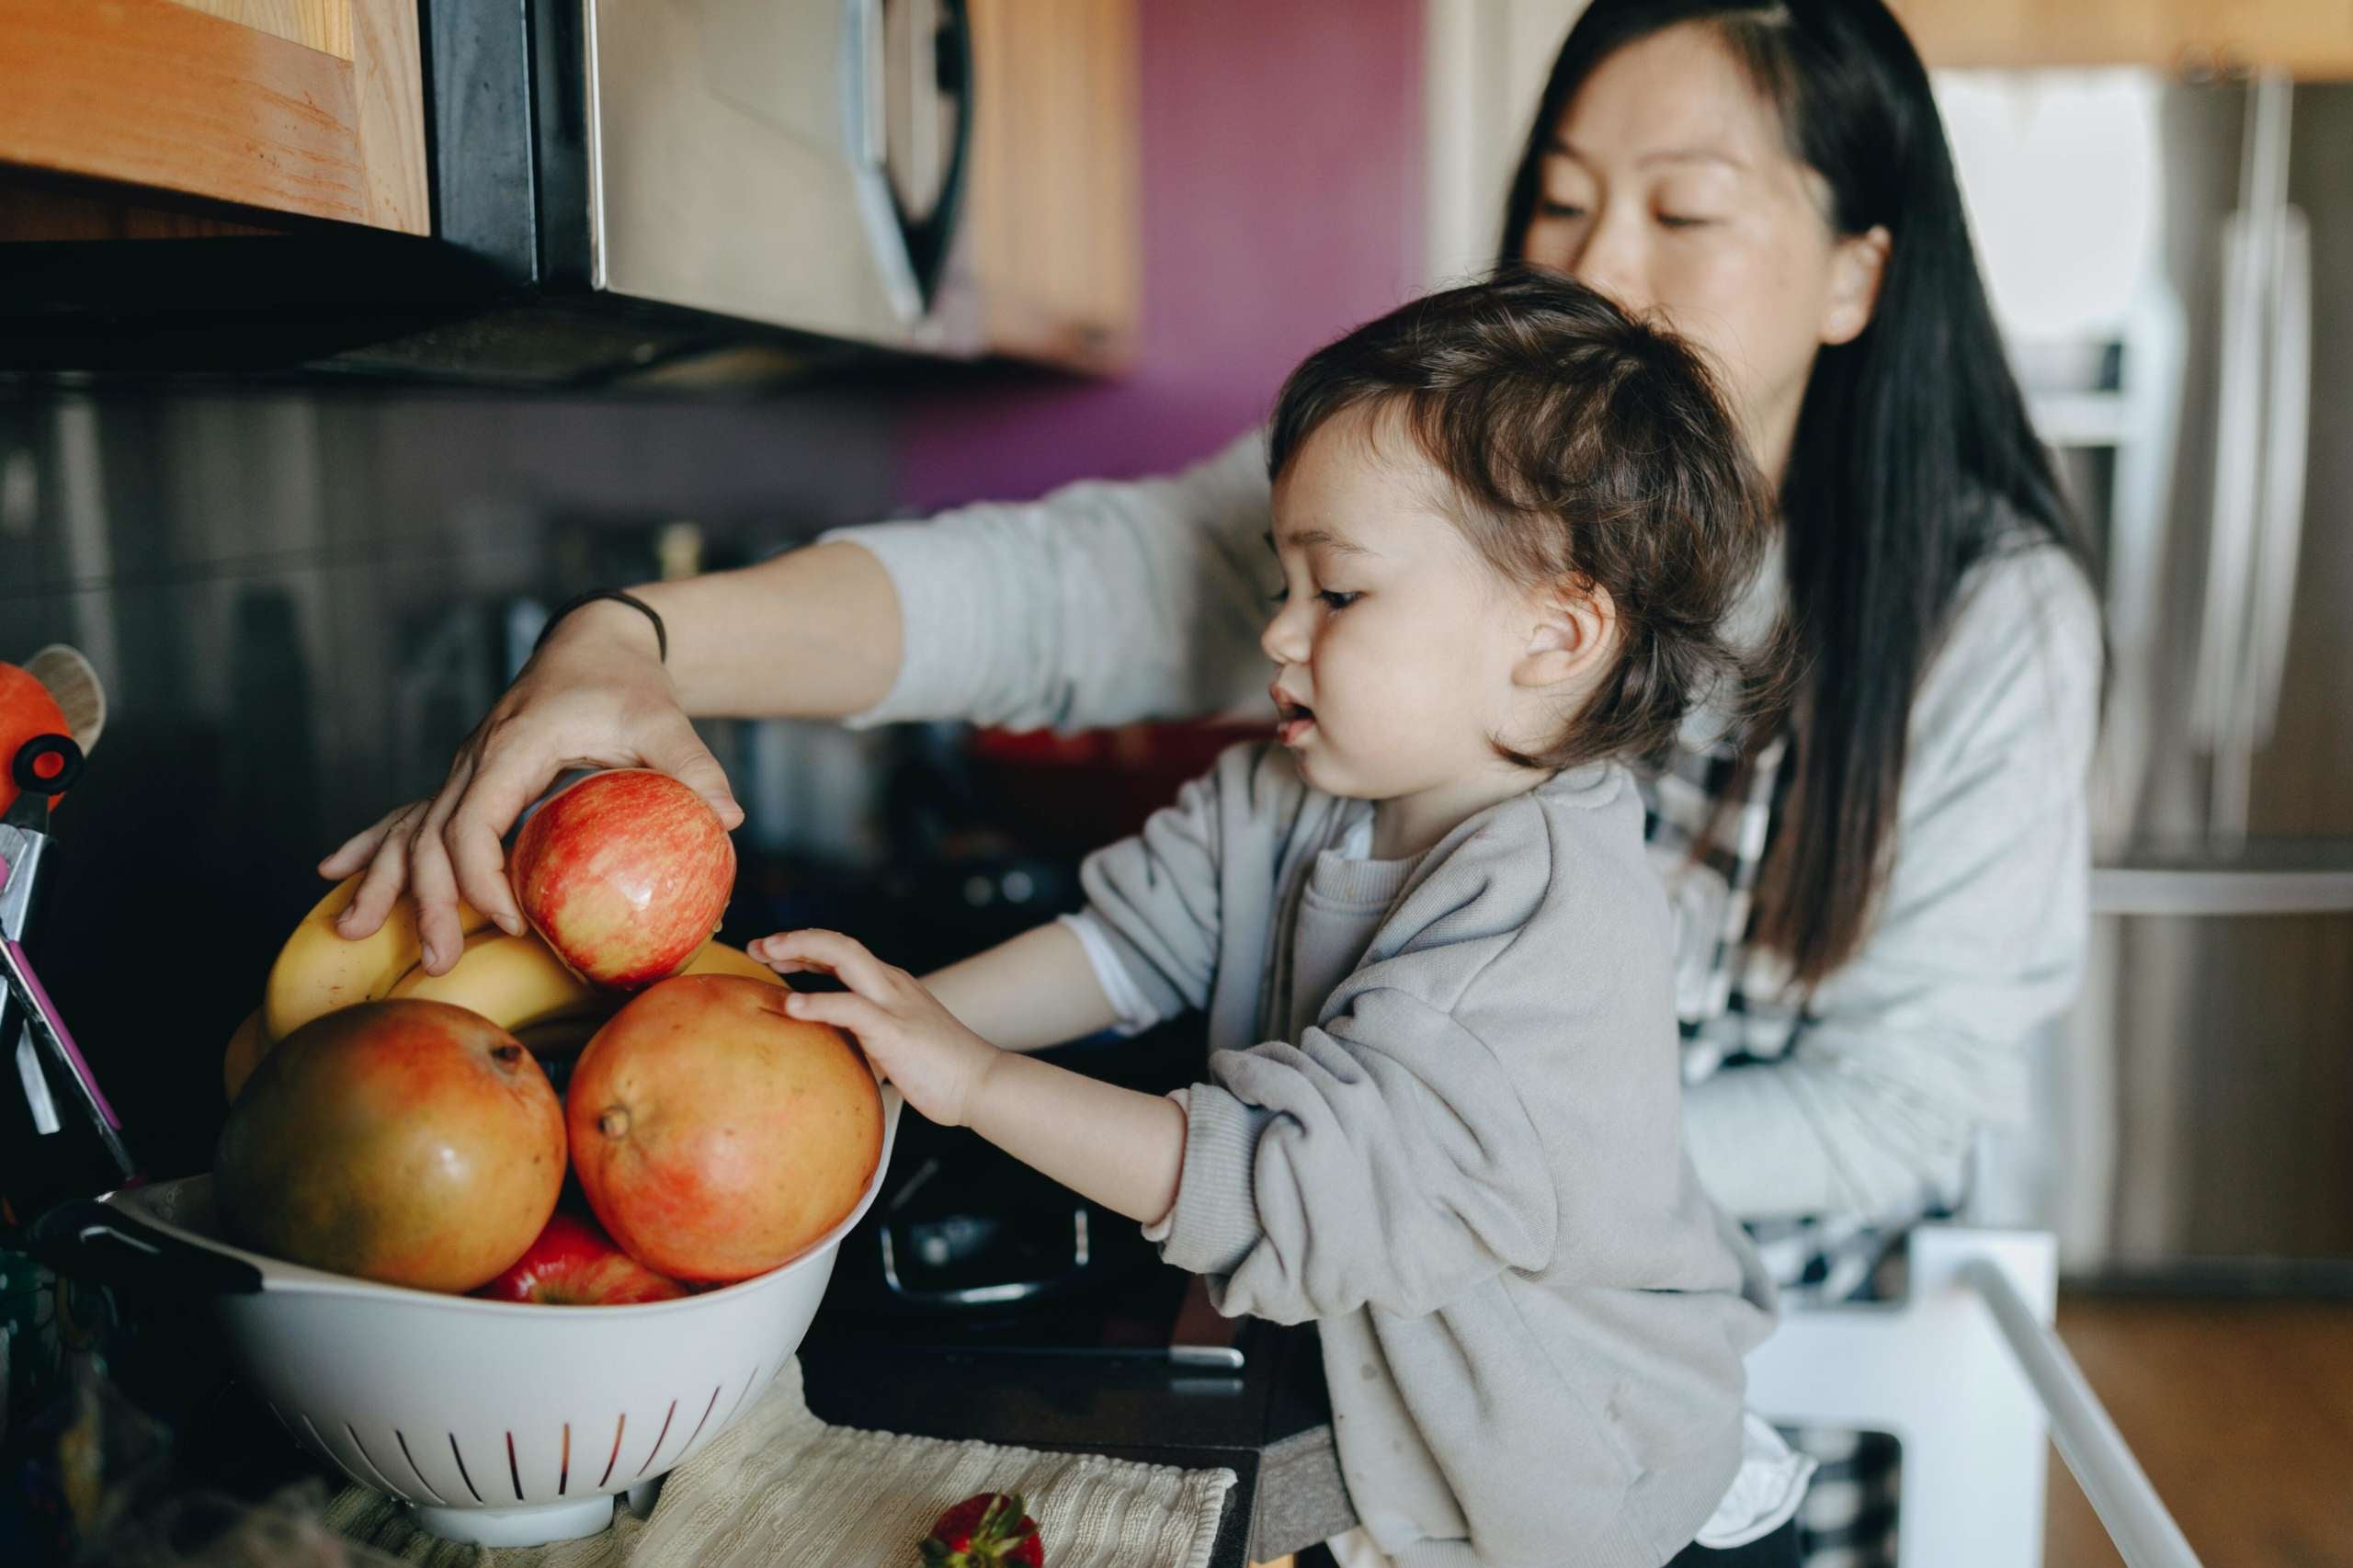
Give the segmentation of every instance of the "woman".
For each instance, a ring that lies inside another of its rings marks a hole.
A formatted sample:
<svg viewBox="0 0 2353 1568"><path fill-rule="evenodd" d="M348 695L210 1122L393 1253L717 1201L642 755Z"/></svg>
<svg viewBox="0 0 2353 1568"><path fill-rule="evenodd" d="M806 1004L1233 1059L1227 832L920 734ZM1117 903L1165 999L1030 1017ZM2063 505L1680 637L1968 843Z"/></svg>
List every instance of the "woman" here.
<svg viewBox="0 0 2353 1568"><path fill-rule="evenodd" d="M1742 755L1691 730L1651 794L1653 850L1676 892L1690 1149L1711 1196L1750 1226L1784 1285L1810 1293L1852 1294L1903 1226L1959 1199L1973 1132L2020 1112L2026 1039L2072 996L2087 927L2085 781L2097 721L2099 618L2046 456L2034 439L1992 323L1925 71L1881 0L1595 0L1564 42L1509 193L1503 255L1577 276L1635 311L1654 311L1718 361L1754 458L1779 492L1785 547L1746 607L1757 628L1786 608L1808 661L1788 728ZM432 969L457 958L456 893L517 930L498 837L563 766L643 764L670 771L741 816L686 715L792 714L1085 726L1240 707L1265 679L1254 635L1267 586L1267 484L1256 433L1184 475L1140 483L1074 485L1034 505L973 506L929 522L861 528L745 571L638 590L668 626L666 666L649 617L606 600L569 615L462 749L440 794L392 813L323 864L332 877L372 865L346 931L371 930L404 884L417 892Z"/></svg>

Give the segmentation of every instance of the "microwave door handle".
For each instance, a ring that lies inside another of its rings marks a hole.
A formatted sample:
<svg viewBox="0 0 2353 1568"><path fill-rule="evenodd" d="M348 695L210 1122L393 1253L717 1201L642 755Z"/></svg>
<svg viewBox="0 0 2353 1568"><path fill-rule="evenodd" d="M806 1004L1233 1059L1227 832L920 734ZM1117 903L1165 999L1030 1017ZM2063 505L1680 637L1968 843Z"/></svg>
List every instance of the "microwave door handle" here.
<svg viewBox="0 0 2353 1568"><path fill-rule="evenodd" d="M884 0L849 0L856 42L849 83L857 103L852 116L853 160L860 169L879 174L886 170L888 156L888 69Z"/></svg>
<svg viewBox="0 0 2353 1568"><path fill-rule="evenodd" d="M895 318L904 324L923 315L926 302L908 255L898 199L890 178L888 147L889 78L884 0L845 0L846 44L841 62L845 111L845 159L850 173L858 219L877 268L877 280Z"/></svg>
<svg viewBox="0 0 2353 1568"><path fill-rule="evenodd" d="M961 210L974 124L974 55L967 0L932 0L938 20L928 47L914 50L908 83L911 101L936 109L938 98L952 95L956 106L953 131L936 196L925 211L910 211L895 180L888 181L892 204L914 277L926 310L935 303ZM911 117L920 127L937 124L931 113Z"/></svg>

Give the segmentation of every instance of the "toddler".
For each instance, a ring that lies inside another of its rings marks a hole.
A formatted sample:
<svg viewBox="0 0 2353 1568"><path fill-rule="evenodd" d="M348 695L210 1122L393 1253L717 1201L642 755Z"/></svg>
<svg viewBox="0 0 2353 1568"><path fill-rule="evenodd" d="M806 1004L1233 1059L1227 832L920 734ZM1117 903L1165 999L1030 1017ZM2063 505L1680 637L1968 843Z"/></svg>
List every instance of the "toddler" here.
<svg viewBox="0 0 2353 1568"><path fill-rule="evenodd" d="M1714 682L1755 678L1718 630L1761 562L1772 528L1767 502L1706 372L1683 346L1566 278L1518 274L1424 298L1315 353L1284 387L1268 436L1279 591L1264 633L1275 737L1233 748L1142 830L1085 861L1086 909L918 981L838 933L798 930L752 945L778 971L830 972L847 991L793 995L793 1013L849 1030L920 1114L977 1133L1095 1201L1142 1221L1167 1261L1207 1277L1221 1312L1319 1324L1341 1468L1363 1528L1332 1544L1347 1563L1540 1565L1796 1562L1790 1519L1807 1468L1743 1410L1743 1356L1770 1327L1770 1289L1742 1238L1704 1197L1682 1146L1670 921L1630 766L1664 748ZM1021 1053L1115 1027L1129 1032L1198 1008L1212 1047L1202 1081L1166 1097L1132 1093Z"/></svg>

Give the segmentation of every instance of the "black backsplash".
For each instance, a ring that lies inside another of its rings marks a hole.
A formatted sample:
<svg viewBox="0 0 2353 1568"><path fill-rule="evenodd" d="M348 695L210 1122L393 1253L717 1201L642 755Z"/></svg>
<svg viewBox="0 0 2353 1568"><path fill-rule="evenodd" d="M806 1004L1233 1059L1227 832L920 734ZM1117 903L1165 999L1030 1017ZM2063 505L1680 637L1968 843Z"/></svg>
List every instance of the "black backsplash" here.
<svg viewBox="0 0 2353 1568"><path fill-rule="evenodd" d="M439 782L455 745L494 696L529 631L521 603L547 604L585 585L654 576L664 526L696 523L706 565L736 564L835 524L885 515L892 485L890 412L879 397L813 393L756 403L572 403L445 395L48 394L0 400L0 659L20 660L51 641L89 653L108 687L112 714L85 778L56 815L59 860L32 951L149 1169L165 1176L205 1167L221 1113L220 1057L230 1030L254 1006L278 941L322 891L313 864L345 835ZM756 790L745 843L782 845L790 826L762 820Z"/></svg>

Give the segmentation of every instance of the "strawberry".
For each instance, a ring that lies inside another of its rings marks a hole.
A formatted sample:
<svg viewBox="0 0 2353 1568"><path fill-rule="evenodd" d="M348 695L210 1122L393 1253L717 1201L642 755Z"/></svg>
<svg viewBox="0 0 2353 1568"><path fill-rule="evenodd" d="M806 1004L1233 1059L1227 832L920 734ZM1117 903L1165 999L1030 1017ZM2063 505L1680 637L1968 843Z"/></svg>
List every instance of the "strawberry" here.
<svg viewBox="0 0 2353 1568"><path fill-rule="evenodd" d="M925 1568L1043 1568L1042 1544L1035 1521L1026 1515L1024 1501L1018 1494L983 1493L961 1501L939 1517L919 1548Z"/></svg>

